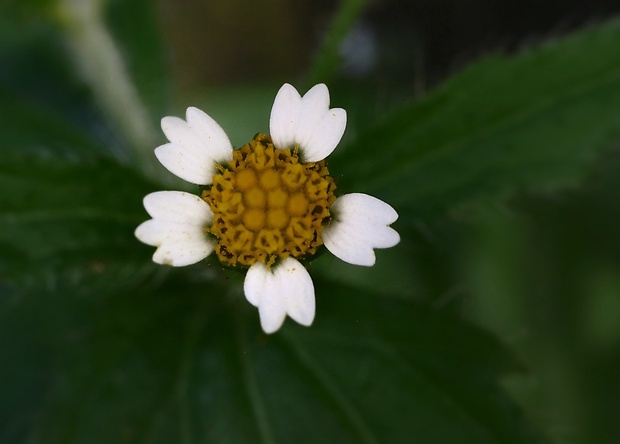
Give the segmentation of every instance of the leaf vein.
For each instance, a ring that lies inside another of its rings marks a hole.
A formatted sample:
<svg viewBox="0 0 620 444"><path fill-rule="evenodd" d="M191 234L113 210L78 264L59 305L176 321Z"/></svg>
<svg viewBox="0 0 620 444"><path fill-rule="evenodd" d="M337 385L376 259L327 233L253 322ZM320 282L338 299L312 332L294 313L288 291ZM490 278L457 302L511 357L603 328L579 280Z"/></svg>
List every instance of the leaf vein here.
<svg viewBox="0 0 620 444"><path fill-rule="evenodd" d="M366 425L362 415L353 403L348 400L345 394L339 389L337 385L326 371L322 369L318 363L305 351L301 348L298 342L285 333L282 333L282 337L285 343L301 365L302 365L313 375L325 392L333 401L340 410L362 442L366 444L377 444L378 442L372 432Z"/></svg>

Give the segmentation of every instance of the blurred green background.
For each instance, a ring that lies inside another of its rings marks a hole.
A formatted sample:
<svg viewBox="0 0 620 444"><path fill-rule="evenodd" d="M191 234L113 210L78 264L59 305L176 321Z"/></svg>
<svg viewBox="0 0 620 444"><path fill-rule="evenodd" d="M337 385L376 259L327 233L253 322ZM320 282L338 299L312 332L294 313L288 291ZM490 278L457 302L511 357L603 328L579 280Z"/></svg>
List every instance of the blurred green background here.
<svg viewBox="0 0 620 444"><path fill-rule="evenodd" d="M301 0L290 1L4 0L0 10L0 443L290 443L620 443L620 25L617 1ZM361 190L391 203L401 215L395 226L403 239L396 248L378 252L375 268L350 267L325 253L309 264L318 299L315 325L306 329L288 321L276 335L262 335L255 310L242 296L243 275L210 261L179 270L151 263L152 250L133 238L133 229L147 217L141 197L158 189L195 189L177 180L157 163L152 150L165 141L158 122L165 115L183 115L186 106L199 106L217 120L238 148L267 127L273 97L284 81L303 91L319 81L328 83L333 106L347 109L349 120L343 143L328 160L340 194Z"/></svg>

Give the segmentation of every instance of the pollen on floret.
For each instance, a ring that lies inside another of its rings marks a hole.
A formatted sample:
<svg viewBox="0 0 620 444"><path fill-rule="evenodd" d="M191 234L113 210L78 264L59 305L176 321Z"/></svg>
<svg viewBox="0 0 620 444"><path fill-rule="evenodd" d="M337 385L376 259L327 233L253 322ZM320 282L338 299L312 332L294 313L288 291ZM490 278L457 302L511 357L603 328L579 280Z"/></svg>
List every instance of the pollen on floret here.
<svg viewBox="0 0 620 444"><path fill-rule="evenodd" d="M258 134L252 141L233 153L233 158L228 168L223 168L214 176L212 185L203 190L201 197L208 203L214 215L213 224L207 231L219 240L215 250L220 261L225 265L238 266L249 266L257 262L264 262L269 267L279 258L294 257L298 258L314 254L322 244L321 234L324 226L330 219L330 206L335 200L334 192L335 184L323 161L304 163L300 161L297 149L276 149L269 136Z"/></svg>

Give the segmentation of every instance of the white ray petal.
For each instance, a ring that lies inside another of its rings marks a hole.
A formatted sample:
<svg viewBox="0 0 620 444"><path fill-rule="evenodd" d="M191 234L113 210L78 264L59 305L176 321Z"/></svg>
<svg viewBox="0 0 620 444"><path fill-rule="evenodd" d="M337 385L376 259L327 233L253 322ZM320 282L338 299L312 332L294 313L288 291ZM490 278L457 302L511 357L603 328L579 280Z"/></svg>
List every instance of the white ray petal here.
<svg viewBox="0 0 620 444"><path fill-rule="evenodd" d="M314 319L315 313L315 298L313 282L307 270L300 262L290 257L285 259L275 267L274 273L280 281L282 290L285 295L287 306L287 314L298 323L305 326L311 325Z"/></svg>
<svg viewBox="0 0 620 444"><path fill-rule="evenodd" d="M211 118L203 112L195 108L190 107L187 111L187 122L177 117L164 117L161 122L162 129L170 142L155 149L155 154L159 161L172 173L189 182L201 185L207 185L212 183L212 178L216 170L215 163L226 163L232 159L232 145L222 128Z"/></svg>
<svg viewBox="0 0 620 444"><path fill-rule="evenodd" d="M225 132L218 123L207 114L198 108L193 107L189 107L186 112L186 116L189 127L196 133L211 155L214 160L219 163L227 163L232 159L233 147L228 137Z"/></svg>
<svg viewBox="0 0 620 444"><path fill-rule="evenodd" d="M169 171L178 177L188 182L199 185L211 185L214 173L216 172L215 163L198 149L193 149L179 144L170 143L155 148L155 154L160 163Z"/></svg>
<svg viewBox="0 0 620 444"><path fill-rule="evenodd" d="M322 115L320 120L314 128L305 130L309 133L304 140L303 145L300 141L300 149L304 162L317 162L326 158L332 153L342 138L346 127L347 116L345 110L340 108L332 108Z"/></svg>
<svg viewBox="0 0 620 444"><path fill-rule="evenodd" d="M258 308L261 326L264 332L269 334L278 330L283 323L286 316L286 302L280 287L280 282L276 277L272 270L268 270L264 263L257 262L248 269L244 283L244 292L248 301Z"/></svg>
<svg viewBox="0 0 620 444"><path fill-rule="evenodd" d="M135 230L135 234L138 239L146 244L158 247L153 256L153 260L158 263L176 266L183 266L193 264L207 257L214 250L215 242L208 238L203 228L212 224L213 214L208 204L199 197L188 193L176 191L161 191L147 195L143 201L145 209L154 218L143 223Z"/></svg>
<svg viewBox="0 0 620 444"><path fill-rule="evenodd" d="M173 143L185 146L187 145L199 147L201 143L197 133L193 131L186 121L181 118L174 116L168 116L161 119L161 127L168 140Z"/></svg>
<svg viewBox="0 0 620 444"><path fill-rule="evenodd" d="M400 236L389 225L397 220L398 215L394 209L383 201L368 195L357 193L343 195L336 199L331 208L334 218L331 224L324 229L322 236L326 248L337 257L346 262L357 265L372 266L375 262L374 248L388 248L397 244L400 240Z"/></svg>
<svg viewBox="0 0 620 444"><path fill-rule="evenodd" d="M313 138L317 130L320 130L320 124L324 114L329 108L329 92L325 84L318 84L309 90L302 98L299 122L295 134L295 142L299 144L305 151L308 145Z"/></svg>
<svg viewBox="0 0 620 444"><path fill-rule="evenodd" d="M276 148L284 149L292 147L295 143L295 138L300 116L302 104L301 97L295 88L289 84L284 84L277 93L271 112L270 119L270 131L273 142Z"/></svg>
<svg viewBox="0 0 620 444"><path fill-rule="evenodd" d="M175 266L179 267L194 264L207 257L214 249L215 243L207 237L201 226L176 222L166 221L156 219L152 219L143 223L136 229L135 234L138 239L144 243L158 247L153 256L153 261L157 263Z"/></svg>
<svg viewBox="0 0 620 444"><path fill-rule="evenodd" d="M178 191L160 191L148 194L143 200L144 207L151 217L165 221L197 225L203 227L212 224L213 214L208 204L198 196L189 193Z"/></svg>
<svg viewBox="0 0 620 444"><path fill-rule="evenodd" d="M258 262L251 266L247 273L244 285L244 292L249 302L258 307L262 328L267 333L273 333L280 328L287 314L294 320L303 325L308 326L312 323L315 313L315 303L313 283L305 267L295 259L289 257L269 270L264 264Z"/></svg>
<svg viewBox="0 0 620 444"><path fill-rule="evenodd" d="M286 309L284 300L281 298L281 294L279 293L266 298L261 305L258 306L260 322L262 328L265 333L270 334L275 332L280 329L286 317Z"/></svg>
<svg viewBox="0 0 620 444"><path fill-rule="evenodd" d="M346 112L340 108L329 109L329 92L327 87L323 84L314 85L302 98L295 88L286 83L277 94L271 113L270 128L272 139L276 148L289 148L298 143L303 162L315 162L326 158L335 148L340 141L344 133L346 125Z"/></svg>
<svg viewBox="0 0 620 444"><path fill-rule="evenodd" d="M270 273L264 264L259 262L257 262L248 269L244 282L244 293L246 298L253 306L258 307L264 294L267 293L265 289L272 285Z"/></svg>

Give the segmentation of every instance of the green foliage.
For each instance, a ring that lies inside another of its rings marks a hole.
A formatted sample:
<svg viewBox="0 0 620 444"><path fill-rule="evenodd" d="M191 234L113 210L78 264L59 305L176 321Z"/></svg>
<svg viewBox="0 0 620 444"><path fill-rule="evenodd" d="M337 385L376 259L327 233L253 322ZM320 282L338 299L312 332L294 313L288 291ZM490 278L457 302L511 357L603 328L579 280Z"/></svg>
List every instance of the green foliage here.
<svg viewBox="0 0 620 444"><path fill-rule="evenodd" d="M515 366L510 356L497 341L473 327L409 301L397 301L324 282L316 283L320 312L312 331L289 323L280 334L268 337L261 333L253 310L239 301L224 296L225 287L205 284L190 286L174 279L157 291L133 291L90 304L63 294L42 294L14 305L8 322L2 322L1 338L13 331L27 332L20 343L27 348L16 350L10 342L0 349L0 353L14 364L0 370L0 382L15 381L4 397L2 442L10 442L26 435L48 443L165 442L368 442L408 443L413 435L420 443L542 443L492 381ZM24 328L35 315L40 320L31 329ZM39 414L27 414L34 403Z"/></svg>
<svg viewBox="0 0 620 444"><path fill-rule="evenodd" d="M537 412L553 412L546 425L553 442L612 443L620 440L620 431L615 425L615 413L618 409L617 382L617 364L620 360L620 273L620 233L617 229L620 211L617 201L620 190L619 159L617 151L607 156L595 175L584 188L558 195L519 200L518 207L527 217L497 214L472 229L465 255L460 261L465 264L463 274L474 298L468 303L471 317L510 341L513 349L528 360L531 373L537 375L539 389L535 389L528 378L513 376L513 392Z"/></svg>
<svg viewBox="0 0 620 444"><path fill-rule="evenodd" d="M510 59L502 56L492 57L470 67L422 100L395 112L373 127L360 133L331 163L333 169L342 174L341 187L347 190L362 190L386 199L398 209L407 210L418 217L437 215L465 203L479 204L506 198L520 192L549 192L562 186L575 185L600 153L620 137L620 69L616 54L620 41L620 22L616 21L605 26L591 29L561 41L553 42Z"/></svg>
<svg viewBox="0 0 620 444"><path fill-rule="evenodd" d="M141 207L142 196L154 189L140 174L119 163L88 133L65 119L47 111L41 106L35 107L13 100L0 100L12 112L0 121L0 130L3 134L3 148L0 154L0 186L11 191L3 194L0 218L0 251L11 251L0 256L0 268L11 270L10 279L30 282L48 278L55 273L73 270L86 275L80 281L109 269L120 258L124 264L132 263L136 266L149 257L135 247L132 232L145 215Z"/></svg>
<svg viewBox="0 0 620 444"><path fill-rule="evenodd" d="M142 196L163 187L144 177L147 168L135 161L155 146L142 146L119 126L128 110L102 99L97 76L80 78L79 61L67 55L67 29L42 12L25 27L1 17L0 53L0 121L0 275L0 362L0 420L0 441L10 443L184 442L491 443L527 444L548 442L499 385L500 379L523 370L510 347L459 317L458 310L440 309L464 276L479 297L493 286L468 268L454 245L464 245L462 227L434 222L464 205L484 205L528 192L541 194L579 183L601 152L620 137L620 71L615 57L620 40L620 23L612 22L510 58L497 56L475 64L420 101L404 107L355 135L330 160L330 170L339 178L339 192L366 191L384 199L399 209L400 246L379 254L376 268L350 267L323 256L309 267L315 279L318 311L314 326L305 329L288 321L282 331L268 337L260 332L255 309L243 299L241 275L202 264L171 272L150 262L151 248L138 243L132 232L147 216L142 206ZM137 92L137 108L147 110L147 128L167 112L170 86L152 2L115 0L105 3L104 18L118 53ZM362 1L344 1L308 78L327 80L338 70L337 46L366 4ZM253 95L236 98L246 114L236 113L229 102L219 108L233 127L241 120L255 121L257 109L269 110L260 86ZM501 234L481 247L471 262L495 257L495 275L507 274L490 299L517 294L496 250ZM14 18L52 9L49 2L31 2ZM613 342L614 322L608 319L601 335ZM515 254L507 269L529 259ZM618 218L614 212L605 227L612 230ZM617 280L607 279L602 286L616 289ZM570 246L553 248L569 258ZM605 310L592 308L593 318ZM523 204L520 211L536 211Z"/></svg>

